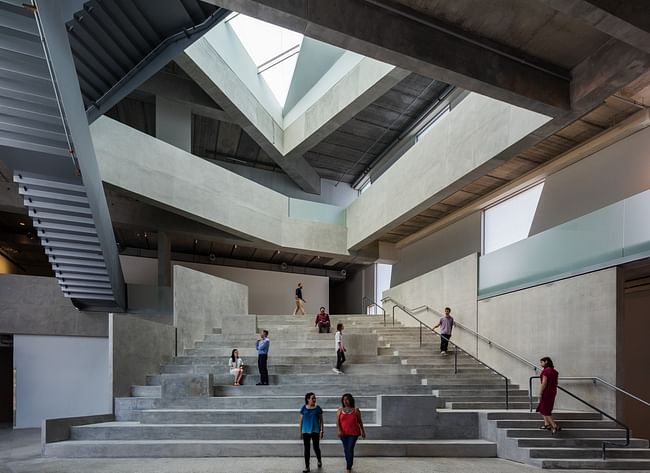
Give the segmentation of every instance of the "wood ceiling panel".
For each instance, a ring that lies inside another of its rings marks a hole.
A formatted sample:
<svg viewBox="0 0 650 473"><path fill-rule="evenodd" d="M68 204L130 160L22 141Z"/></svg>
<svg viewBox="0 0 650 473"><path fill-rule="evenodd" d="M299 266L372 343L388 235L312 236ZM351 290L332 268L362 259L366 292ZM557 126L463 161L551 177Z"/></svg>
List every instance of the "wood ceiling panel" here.
<svg viewBox="0 0 650 473"><path fill-rule="evenodd" d="M506 181L510 181L531 170L538 166L537 163L520 156L516 156L497 168L490 171L489 175L494 178Z"/></svg>
<svg viewBox="0 0 650 473"><path fill-rule="evenodd" d="M445 199L440 202L453 207L460 207L468 203L473 200L475 200L478 196L475 194L467 192L465 190L461 190L454 193Z"/></svg>

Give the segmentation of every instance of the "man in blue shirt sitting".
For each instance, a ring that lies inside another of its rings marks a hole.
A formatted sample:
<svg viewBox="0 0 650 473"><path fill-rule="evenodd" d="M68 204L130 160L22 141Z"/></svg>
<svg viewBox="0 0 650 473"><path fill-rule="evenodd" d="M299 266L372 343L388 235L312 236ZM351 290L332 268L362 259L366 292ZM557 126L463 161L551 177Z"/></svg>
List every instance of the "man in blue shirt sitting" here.
<svg viewBox="0 0 650 473"><path fill-rule="evenodd" d="M260 375L260 382L256 385L268 385L269 383L267 364L268 358L268 353L270 345L270 341L268 338L268 330L263 330L260 334L260 339L256 343L256 349L258 353L258 368Z"/></svg>

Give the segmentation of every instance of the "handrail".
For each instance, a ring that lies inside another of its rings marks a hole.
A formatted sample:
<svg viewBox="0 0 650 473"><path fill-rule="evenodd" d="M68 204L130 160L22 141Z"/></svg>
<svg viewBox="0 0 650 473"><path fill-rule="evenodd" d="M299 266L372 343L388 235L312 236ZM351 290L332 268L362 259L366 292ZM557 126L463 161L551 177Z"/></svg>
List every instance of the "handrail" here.
<svg viewBox="0 0 650 473"><path fill-rule="evenodd" d="M384 327L386 324L386 313L385 309L373 300L371 299L367 296L363 296L361 302L362 307L364 307L367 312L368 307L374 306L378 308L383 312L384 320ZM370 302L370 304L366 305L365 304L366 302Z"/></svg>
<svg viewBox="0 0 650 473"><path fill-rule="evenodd" d="M540 368L529 360L499 344L458 322L454 320L454 326L458 326L463 329L471 333L491 346L494 346L512 357L533 368L536 373ZM608 382L600 377L591 376L589 377L561 377L565 380L590 380L594 382L594 384L600 383L607 386L612 389L637 401L650 408L650 402L644 400L617 386ZM425 310L430 311L442 317L442 314L436 310L425 304L410 310L414 312ZM391 300L395 302L398 302L388 296L381 301Z"/></svg>
<svg viewBox="0 0 650 473"><path fill-rule="evenodd" d="M482 335L470 328L455 320L454 321L454 326L457 326L466 331L474 335L478 338L484 341L490 346L494 346L522 362L532 367L534 371L538 372L539 367L532 362L521 356L515 353L503 346ZM419 311L425 309L434 313L442 317L442 314L436 310L427 305L423 305L411 310L414 311Z"/></svg>
<svg viewBox="0 0 650 473"><path fill-rule="evenodd" d="M458 322L454 320L454 326L458 326L463 329L471 333L491 346L495 346L512 357L517 359L527 365L533 368L533 370L537 372L540 368L532 362L512 351ZM594 382L594 384L601 383L643 404L648 407L650 407L650 402L648 402L599 377L593 376L586 377L561 377L565 380L590 380ZM441 316L443 315L434 309L427 305L422 305L416 308L410 310L414 312L425 309Z"/></svg>
<svg viewBox="0 0 650 473"><path fill-rule="evenodd" d="M505 401L506 409L509 409L509 378L476 357L466 351L450 340L448 341L454 348L454 374L458 374L458 351L461 351L496 374L504 378L505 384ZM408 310L405 306L389 296L382 299L382 302L388 301L392 301L394 305L392 309L393 317L393 322L394 320L395 308L398 308L415 320L420 324L420 329L419 333L420 339L420 347L422 343L422 327L426 327L430 332L439 337L442 338L442 334L437 333L428 325L419 319Z"/></svg>
<svg viewBox="0 0 650 473"><path fill-rule="evenodd" d="M624 444L610 441L602 441L602 459L606 461L606 446L608 445L618 447L627 447L630 443L630 428L622 422L598 408L571 392L558 385L557 388L570 396L586 405L624 428L626 432L626 440ZM540 378L537 376L531 376L529 379L529 409L532 413L532 380ZM560 378L563 379L573 379L571 378Z"/></svg>

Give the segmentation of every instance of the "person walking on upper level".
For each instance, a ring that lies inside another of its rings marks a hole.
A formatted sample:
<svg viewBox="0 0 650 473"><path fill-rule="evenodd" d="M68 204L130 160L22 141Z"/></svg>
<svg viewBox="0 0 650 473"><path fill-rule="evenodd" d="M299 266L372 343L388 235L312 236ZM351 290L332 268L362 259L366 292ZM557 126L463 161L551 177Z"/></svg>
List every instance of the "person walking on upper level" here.
<svg viewBox="0 0 650 473"><path fill-rule="evenodd" d="M343 333L344 327L342 323L337 323L337 331L335 335L335 345L337 360L336 367L332 370L338 374L344 374L341 370L342 365L346 360L345 354L346 350L343 340Z"/></svg>
<svg viewBox="0 0 650 473"><path fill-rule="evenodd" d="M295 291L295 302L296 306L293 315L298 315L299 312L301 315L305 315L304 305L306 301L303 298L302 283L298 283L298 285Z"/></svg>
<svg viewBox="0 0 650 473"><path fill-rule="evenodd" d="M542 357L539 362L542 369L540 377L539 402L536 411L543 415L544 423L539 429L546 430L551 430L552 435L561 430L560 426L556 423L552 416L555 398L557 393L557 389L559 374L554 368L554 365L550 357Z"/></svg>
<svg viewBox="0 0 650 473"><path fill-rule="evenodd" d="M324 307L320 307L320 312L316 315L315 322L315 327L318 327L320 333L330 333L330 326L331 324L329 314L327 314Z"/></svg>
<svg viewBox="0 0 650 473"><path fill-rule="evenodd" d="M440 347L441 355L446 356L447 354L449 340L451 337L454 324L454 320L451 315L451 309L448 307L446 307L444 316L441 317L439 323L432 328L432 330L434 333L436 328L440 327L440 340L441 338Z"/></svg>
<svg viewBox="0 0 650 473"><path fill-rule="evenodd" d="M342 406L336 411L336 419L337 433L343 444L344 452L346 463L346 473L351 473L354 459L354 449L359 436L365 439L366 435L361 416L361 410L355 407L355 401L353 396L349 393L344 393L341 399Z"/></svg>
<svg viewBox="0 0 650 473"><path fill-rule="evenodd" d="M256 345L256 349L258 353L258 368L260 375L260 382L256 385L268 385L269 381L267 364L268 360L268 354L270 346L270 341L268 337L268 330L262 330L260 334L260 339L257 340Z"/></svg>
<svg viewBox="0 0 650 473"><path fill-rule="evenodd" d="M300 413L300 433L303 440L304 446L305 469L303 473L310 473L310 440L313 444L313 448L317 458L317 464L318 468L322 468L322 460L319 442L324 436L323 412L321 407L316 404L316 395L312 392L305 394L305 405L302 406Z"/></svg>

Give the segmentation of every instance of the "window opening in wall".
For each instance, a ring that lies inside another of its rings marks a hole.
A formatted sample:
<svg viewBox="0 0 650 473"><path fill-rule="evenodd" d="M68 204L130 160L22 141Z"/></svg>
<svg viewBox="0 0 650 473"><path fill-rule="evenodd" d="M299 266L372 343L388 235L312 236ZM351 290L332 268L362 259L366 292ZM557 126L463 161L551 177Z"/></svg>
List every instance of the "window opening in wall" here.
<svg viewBox="0 0 650 473"><path fill-rule="evenodd" d="M487 254L524 239L528 237L542 192L545 182L541 182L486 209L483 214L483 254Z"/></svg>
<svg viewBox="0 0 650 473"><path fill-rule="evenodd" d="M281 106L284 106L298 58L298 54L302 45L303 35L244 15L240 14L227 19L229 25L234 31L258 69L258 73L264 80Z"/></svg>
<svg viewBox="0 0 650 473"><path fill-rule="evenodd" d="M375 269L375 288L374 301L381 305L381 300L383 297L383 292L390 288L392 265L386 264L377 263ZM373 307L374 311L373 313L377 314L381 312L377 307Z"/></svg>

